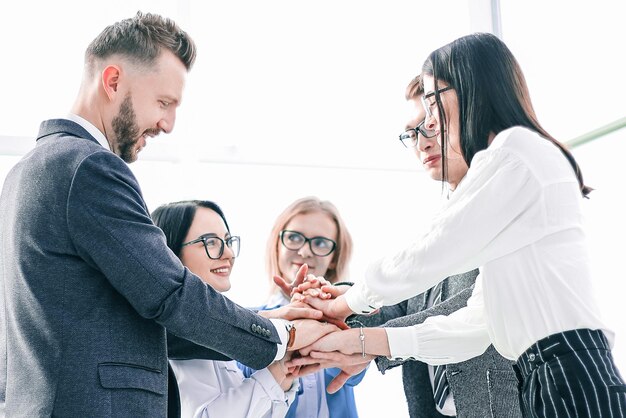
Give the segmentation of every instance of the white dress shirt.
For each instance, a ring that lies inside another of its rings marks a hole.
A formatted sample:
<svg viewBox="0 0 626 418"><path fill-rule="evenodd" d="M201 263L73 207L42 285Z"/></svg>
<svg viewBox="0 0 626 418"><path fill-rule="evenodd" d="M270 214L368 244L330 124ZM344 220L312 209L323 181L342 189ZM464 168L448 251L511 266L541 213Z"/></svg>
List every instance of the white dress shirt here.
<svg viewBox="0 0 626 418"><path fill-rule="evenodd" d="M290 405L294 399L298 388L297 379L289 392L284 392L272 375L267 369L258 370L249 378L245 378L235 361L187 360L169 360L178 382L181 404L181 418L220 418L224 417L241 418L281 418L285 416Z"/></svg>
<svg viewBox="0 0 626 418"><path fill-rule="evenodd" d="M356 284L346 293L346 301L354 312L367 312L384 305L392 305L426 290L446 277L480 267L480 273L467 306L447 316L431 317L422 324L411 327L386 329L392 356L400 358L413 357L430 364L456 363L482 354L491 343L507 359L516 360L532 343L556 333L579 328L603 329L612 347L614 334L604 326L594 297L581 210L582 195L572 168L560 150L552 143L526 128L515 127L499 133L487 149L476 153L470 168L443 209L434 219L428 232L405 250L372 263L366 271L364 281Z"/></svg>
<svg viewBox="0 0 626 418"><path fill-rule="evenodd" d="M103 133L90 122L83 118L75 114L69 113L65 118L78 124L82 127L89 133L106 149L111 150L110 145L107 140Z"/></svg>

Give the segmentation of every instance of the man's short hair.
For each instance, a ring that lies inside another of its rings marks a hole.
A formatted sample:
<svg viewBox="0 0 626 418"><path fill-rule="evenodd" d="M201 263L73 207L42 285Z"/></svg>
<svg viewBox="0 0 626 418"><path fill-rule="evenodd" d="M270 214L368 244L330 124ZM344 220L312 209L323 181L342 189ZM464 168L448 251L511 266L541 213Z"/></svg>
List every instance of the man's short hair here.
<svg viewBox="0 0 626 418"><path fill-rule="evenodd" d="M408 85L405 91L405 100L412 100L417 98L424 93L423 85L421 74L414 77Z"/></svg>
<svg viewBox="0 0 626 418"><path fill-rule="evenodd" d="M196 48L195 44L188 34L180 28L173 20L155 14L138 12L134 17L122 20L106 27L89 45L85 54L85 62L89 70L93 69L96 61L117 54L122 55L137 65L149 66L154 63L163 49L167 49L176 55L189 71L193 65L196 57Z"/></svg>

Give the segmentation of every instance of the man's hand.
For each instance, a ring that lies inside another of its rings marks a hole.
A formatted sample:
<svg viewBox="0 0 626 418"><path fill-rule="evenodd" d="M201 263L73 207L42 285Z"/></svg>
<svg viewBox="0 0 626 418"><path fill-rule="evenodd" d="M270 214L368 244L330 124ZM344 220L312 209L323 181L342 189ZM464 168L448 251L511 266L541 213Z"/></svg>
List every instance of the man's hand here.
<svg viewBox="0 0 626 418"><path fill-rule="evenodd" d="M332 324L309 319L297 319L299 320L292 321L296 329L296 333L295 340L291 347L287 350L292 351L299 350L304 347L309 346L321 338L333 332L339 331L338 327Z"/></svg>
<svg viewBox="0 0 626 418"><path fill-rule="evenodd" d="M325 335L318 339L311 342L310 345L304 346L300 349L300 354L304 357L309 356L312 351L323 352L332 352L337 351L343 354L350 355L356 353L361 353L361 347L359 335L359 329L349 329Z"/></svg>
<svg viewBox="0 0 626 418"><path fill-rule="evenodd" d="M258 314L266 318L281 318L289 320L304 319L310 319L321 320L323 316L322 312L313 308L309 305L302 302L292 302L279 308L268 310L259 311Z"/></svg>
<svg viewBox="0 0 626 418"><path fill-rule="evenodd" d="M325 288L332 287L332 284L322 277L310 274L305 278L304 282L292 288L292 300L301 301L306 295L318 297L322 299L329 299L334 295L323 290Z"/></svg>
<svg viewBox="0 0 626 418"><path fill-rule="evenodd" d="M329 295L333 299L334 299L345 293L352 287L346 284L338 285L334 285L330 284L332 285L326 285L322 286L321 291Z"/></svg>
<svg viewBox="0 0 626 418"><path fill-rule="evenodd" d="M327 391L329 394L333 394L343 387L349 378L359 373L367 367L367 363L363 364L357 365L347 367L340 372L329 384L327 387Z"/></svg>
<svg viewBox="0 0 626 418"><path fill-rule="evenodd" d="M358 353L362 355L364 350L366 355L369 354L376 356L391 356L390 352L387 334L385 328L377 327L372 328L354 328L333 333L326 335L309 345L300 349L300 354L304 357L309 356L311 352L315 351L320 352L330 352L337 351L343 354L350 355ZM363 338L360 337L363 332Z"/></svg>
<svg viewBox="0 0 626 418"><path fill-rule="evenodd" d="M326 391L331 394L337 392L346 382L351 377L359 373L367 368L369 363L375 357L369 354L364 357L360 354L347 355L336 352L325 353L312 351L307 357L293 358L285 363L289 367L298 370L295 374L297 376L302 376L307 374L314 373L319 370L332 367L337 367L342 370L329 384Z"/></svg>
<svg viewBox="0 0 626 418"><path fill-rule="evenodd" d="M321 369L332 368L348 369L353 366L362 365L366 366L376 357L372 355L361 356L361 353L348 355L338 352L323 352L311 351L307 357L293 357L285 364L290 368L300 368L296 375L300 376L316 372Z"/></svg>
<svg viewBox="0 0 626 418"><path fill-rule="evenodd" d="M347 285L337 286L332 285L322 277L316 277L312 275L308 275L304 282L292 289L292 302L301 302L310 304L319 309L320 305L315 302L309 302L316 298L322 300L334 299L346 292L350 288ZM322 320L335 324L342 329L350 328L345 324L345 317L349 316L352 312L350 311L344 318L340 318L329 315L328 316L325 311Z"/></svg>
<svg viewBox="0 0 626 418"><path fill-rule="evenodd" d="M345 322L346 318L353 313L351 309L348 306L343 295L340 295L334 299L321 299L315 296L305 295L303 298L302 302L306 303L312 307L323 312L324 316L329 322L331 321L335 322L338 321Z"/></svg>

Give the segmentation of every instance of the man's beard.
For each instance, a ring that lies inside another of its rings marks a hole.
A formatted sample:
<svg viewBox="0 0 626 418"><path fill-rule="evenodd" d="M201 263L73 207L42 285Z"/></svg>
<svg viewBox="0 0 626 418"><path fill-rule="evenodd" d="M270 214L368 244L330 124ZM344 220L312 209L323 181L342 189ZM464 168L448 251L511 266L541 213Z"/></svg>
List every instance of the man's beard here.
<svg viewBox="0 0 626 418"><path fill-rule="evenodd" d="M111 142L114 154L115 153L127 163L131 163L137 160L138 151L136 146L141 136L146 135L153 137L158 135L163 131L159 127L147 129L140 135L139 132L139 126L137 123L130 92L125 97L121 105L117 116L113 118L112 125L114 136Z"/></svg>
<svg viewBox="0 0 626 418"><path fill-rule="evenodd" d="M135 150L135 146L139 140L139 128L136 122L136 116L133 107L130 93L128 92L121 105L117 116L112 121L112 125L115 137L113 140L113 151L127 163L133 163L137 158L137 154Z"/></svg>

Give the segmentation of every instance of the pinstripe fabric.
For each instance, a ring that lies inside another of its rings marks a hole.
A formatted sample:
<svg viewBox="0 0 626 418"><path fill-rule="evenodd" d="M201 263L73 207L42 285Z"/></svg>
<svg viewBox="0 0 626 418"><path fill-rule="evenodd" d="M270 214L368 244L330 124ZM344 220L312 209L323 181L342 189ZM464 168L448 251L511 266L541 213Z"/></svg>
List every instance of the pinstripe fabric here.
<svg viewBox="0 0 626 418"><path fill-rule="evenodd" d="M602 331L597 330L579 329L552 335L534 344L517 360L515 367L521 382L520 398L525 417L540 418L551 417L602 418L626 418L626 386L615 365L606 339Z"/></svg>
<svg viewBox="0 0 626 418"><path fill-rule="evenodd" d="M440 409L443 408L450 391L449 388L449 384L446 373L446 365L437 365L433 367L434 371L433 393L435 402ZM443 281L437 284L433 290L433 300L432 305L434 306L441 303L442 295Z"/></svg>

